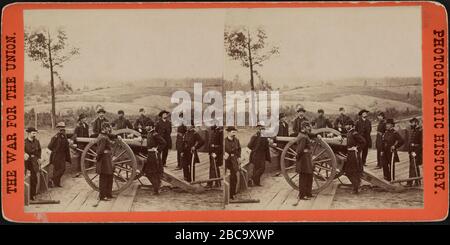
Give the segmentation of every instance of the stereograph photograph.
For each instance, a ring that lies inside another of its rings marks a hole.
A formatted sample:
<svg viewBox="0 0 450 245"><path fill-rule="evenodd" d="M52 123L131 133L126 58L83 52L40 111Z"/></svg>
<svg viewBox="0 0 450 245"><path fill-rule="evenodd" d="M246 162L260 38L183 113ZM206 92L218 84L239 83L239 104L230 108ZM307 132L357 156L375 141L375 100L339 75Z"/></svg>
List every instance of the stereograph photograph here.
<svg viewBox="0 0 450 245"><path fill-rule="evenodd" d="M24 10L24 63L25 175L25 213L73 212L145 212L199 210L345 210L423 209L422 108L422 14L420 6L399 6L395 7L320 8L127 9L52 9Z"/></svg>

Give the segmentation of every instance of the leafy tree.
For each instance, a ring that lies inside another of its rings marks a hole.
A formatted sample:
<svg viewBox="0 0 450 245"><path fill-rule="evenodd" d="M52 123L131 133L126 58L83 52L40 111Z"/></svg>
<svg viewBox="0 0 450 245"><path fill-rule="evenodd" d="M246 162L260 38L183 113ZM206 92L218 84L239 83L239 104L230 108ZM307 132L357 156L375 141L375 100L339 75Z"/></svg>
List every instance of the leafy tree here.
<svg viewBox="0 0 450 245"><path fill-rule="evenodd" d="M61 83L63 89L71 90L70 85L66 84L59 73L59 69L63 67L63 64L69 60L74 56L79 54L79 49L75 47L69 47L67 33L62 29L58 29L55 33L51 33L48 28L42 28L30 30L30 28L26 28L24 37L25 49L26 54L34 61L40 62L43 68L48 69L50 73L51 100L52 106L51 112L52 118L52 128L54 128L56 121L55 94L54 76L58 77Z"/></svg>
<svg viewBox="0 0 450 245"><path fill-rule="evenodd" d="M273 55L279 54L279 48L275 46L267 47L266 38L267 40L267 34L263 28L259 27L254 30L251 30L247 27L240 26L238 27L231 27L229 26L225 28L224 37L225 50L228 56L232 59L240 62L243 67L249 68L250 76L250 87L253 92L255 90L254 75L256 75L261 79L262 88L268 88L266 81L262 80L257 68L263 66L264 62L268 60ZM255 101L252 97L253 109L255 110ZM255 111L252 113L255 114Z"/></svg>

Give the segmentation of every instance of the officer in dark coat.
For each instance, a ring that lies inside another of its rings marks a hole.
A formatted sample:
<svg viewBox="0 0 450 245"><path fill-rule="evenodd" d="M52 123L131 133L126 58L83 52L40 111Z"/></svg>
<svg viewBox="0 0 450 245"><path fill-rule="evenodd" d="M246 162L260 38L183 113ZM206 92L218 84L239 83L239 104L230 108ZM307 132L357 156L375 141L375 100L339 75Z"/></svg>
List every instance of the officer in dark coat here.
<svg viewBox="0 0 450 245"><path fill-rule="evenodd" d="M225 166L227 170L230 170L230 198L233 199L236 193L237 181L237 176L239 169L240 160L241 154L241 148L239 140L236 137L237 130L234 126L230 126L226 128L227 136L224 141L224 152Z"/></svg>
<svg viewBox="0 0 450 245"><path fill-rule="evenodd" d="M268 138L261 135L261 131L264 130L264 126L265 126L264 122L259 122L257 126L257 130L256 134L251 137L250 141L247 146L251 150L249 160L254 166L253 174L252 179L253 183L249 182L250 186L254 185L257 186L261 186L260 179L265 170L266 161L270 161L270 157L269 144Z"/></svg>
<svg viewBox="0 0 450 245"><path fill-rule="evenodd" d="M204 140L202 138L196 131L195 126L193 120L189 129L185 134L183 140L183 148L182 153L183 169L184 179L189 182L195 181L195 164L200 162L198 157L197 150L204 144Z"/></svg>
<svg viewBox="0 0 450 245"><path fill-rule="evenodd" d="M209 158L210 162L209 177L211 179L220 177L220 168L223 164L223 129L221 126L211 125L209 144ZM213 187L213 182L215 187L220 187L220 180L216 180L218 181L208 182L206 187Z"/></svg>
<svg viewBox="0 0 450 245"><path fill-rule="evenodd" d="M97 111L98 117L94 120L93 125L93 135L90 136L93 137L97 137L98 135L101 131L101 127L104 122L109 122L108 119L105 118L105 114L106 112L103 108L99 108Z"/></svg>
<svg viewBox="0 0 450 245"><path fill-rule="evenodd" d="M385 116L383 112L379 112L377 116L379 121L377 128L376 144L377 154L377 164L376 168L379 169L381 169L383 165L382 160L384 159L381 157L382 147L382 138L386 130L386 123Z"/></svg>
<svg viewBox="0 0 450 245"><path fill-rule="evenodd" d="M422 129L419 124L419 120L417 118L413 118L409 121L410 123L410 128L408 144L408 150L410 162L409 173L410 178L414 177L418 177L421 175L419 166L422 165ZM420 185L420 180L416 180L414 181L409 181L407 183L408 186L412 186L414 182L415 187Z"/></svg>
<svg viewBox="0 0 450 245"><path fill-rule="evenodd" d="M302 107L298 107L296 111L298 112L297 116L294 120L293 125L293 131L294 131L292 135L290 136L297 136L300 131L301 127L301 123L304 121L309 121L305 116L306 110Z"/></svg>
<svg viewBox="0 0 450 245"><path fill-rule="evenodd" d="M356 131L353 121L349 120L351 121L346 121L346 125L345 125L347 133L347 158L343 168L344 172L352 184L353 188L352 193L357 195L359 192L359 188L361 181L361 175L363 171L363 167L360 156L358 153L366 144L365 138Z"/></svg>
<svg viewBox="0 0 450 245"><path fill-rule="evenodd" d="M139 111L140 116L139 117L135 122L133 126L134 126L134 129L140 133L144 137L146 137L148 129L148 127L153 126L154 126L154 121L145 115L145 110L144 108L140 108Z"/></svg>
<svg viewBox="0 0 450 245"><path fill-rule="evenodd" d="M133 127L130 121L124 117L124 112L123 110L119 110L118 113L118 117L117 119L113 121L112 126L116 128L118 130L127 128L129 129L133 129Z"/></svg>
<svg viewBox="0 0 450 245"><path fill-rule="evenodd" d="M162 163L165 168L169 149L171 149L172 143L171 135L172 129L172 125L168 118L170 114L168 111L164 110L157 115L161 118L160 119L156 124L156 132L163 137L166 142L167 143L165 148L160 152L159 152Z"/></svg>
<svg viewBox="0 0 450 245"><path fill-rule="evenodd" d="M81 113L78 118L78 122L74 131L72 138L74 145L77 149L78 154L79 152L79 156L77 159L77 164L76 169L77 173L72 177L79 177L81 173L81 153L86 145L87 145L87 143L79 142L78 143L77 138L83 137L88 138L89 136L89 126L86 121L87 121L87 117L85 113Z"/></svg>
<svg viewBox="0 0 450 245"><path fill-rule="evenodd" d="M366 145L362 147L361 153L360 151L363 166L366 166L366 162L368 151L368 149L372 146L371 133L372 128L371 123L367 118L368 114L368 111L363 109L358 114L360 118L356 121L355 126L357 132L365 139L366 143Z"/></svg>
<svg viewBox="0 0 450 245"><path fill-rule="evenodd" d="M34 127L29 127L26 131L28 134L25 140L24 148L25 169L30 171L30 199L35 201L36 191L36 187L38 178L38 174L40 167L39 159L41 158L41 149L40 142L36 139L37 131Z"/></svg>
<svg viewBox="0 0 450 245"><path fill-rule="evenodd" d="M176 166L175 170L181 170L183 165L182 162L181 154L183 150L183 140L184 136L187 131L187 127L185 126L183 122L180 123L182 124L177 127L177 133L175 145L177 153L177 168ZM182 111L179 115L180 119L184 118L183 117L183 115Z"/></svg>
<svg viewBox="0 0 450 245"><path fill-rule="evenodd" d="M340 133L345 135L347 133L345 129L345 124L349 121L351 121L351 119L350 117L346 115L345 110L343 107L340 107L339 110L339 116L335 119L334 124L334 129L338 130Z"/></svg>
<svg viewBox="0 0 450 245"><path fill-rule="evenodd" d="M55 187L62 187L60 181L65 171L66 167L66 162L71 163L70 151L69 146L69 142L66 135L65 128L65 122L59 122L56 126L59 131L56 135L52 137L47 149L51 150L50 158L50 162L53 166L53 176L52 180Z"/></svg>
<svg viewBox="0 0 450 245"><path fill-rule="evenodd" d="M109 135L112 131L111 127L109 123L106 122L102 124L102 128L100 133L97 138L96 161L96 173L99 174L99 199L102 201L109 201L112 197L113 199L112 192L113 177L114 167L112 161L112 146Z"/></svg>
<svg viewBox="0 0 450 245"><path fill-rule="evenodd" d="M391 172L392 164L395 164L395 162L399 162L399 158L396 150L404 144L404 140L394 128L395 124L394 119L386 119L386 131L382 139L383 149L382 154L384 166L383 164L383 175L386 180L390 181L395 179L395 172Z"/></svg>
<svg viewBox="0 0 450 245"><path fill-rule="evenodd" d="M284 113L280 113L279 116L279 128L277 136L281 136L285 137L289 136L289 125L287 121L286 120L286 115Z"/></svg>
<svg viewBox="0 0 450 245"><path fill-rule="evenodd" d="M297 155L296 158L296 172L299 173L299 189L298 200L308 200L312 195L313 169L311 146L311 142L309 136L311 130L311 126L309 122L305 121L301 125L301 130L297 137L298 144L296 150Z"/></svg>
<svg viewBox="0 0 450 245"><path fill-rule="evenodd" d="M333 127L329 119L324 116L324 111L323 109L319 109L318 112L318 117L313 120L313 125L316 129L323 128L327 128L325 127L331 128Z"/></svg>
<svg viewBox="0 0 450 245"><path fill-rule="evenodd" d="M147 136L147 149L148 153L147 160L144 165L142 171L147 177L152 184L154 194L159 195L159 189L161 185L161 179L163 172L163 168L161 160L158 152L163 150L166 146L166 141L156 132L154 127L150 125L150 129Z"/></svg>

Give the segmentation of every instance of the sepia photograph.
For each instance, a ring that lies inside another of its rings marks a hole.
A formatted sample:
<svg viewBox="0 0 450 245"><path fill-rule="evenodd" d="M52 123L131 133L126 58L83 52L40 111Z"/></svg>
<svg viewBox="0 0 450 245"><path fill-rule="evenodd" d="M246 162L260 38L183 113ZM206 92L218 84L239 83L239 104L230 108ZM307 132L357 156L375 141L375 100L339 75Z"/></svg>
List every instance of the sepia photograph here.
<svg viewBox="0 0 450 245"><path fill-rule="evenodd" d="M25 85L24 111L25 127L25 212L146 212L200 210L274 210L423 209L422 146L422 14L420 6L400 6L396 7L282 8L159 9L24 10Z"/></svg>

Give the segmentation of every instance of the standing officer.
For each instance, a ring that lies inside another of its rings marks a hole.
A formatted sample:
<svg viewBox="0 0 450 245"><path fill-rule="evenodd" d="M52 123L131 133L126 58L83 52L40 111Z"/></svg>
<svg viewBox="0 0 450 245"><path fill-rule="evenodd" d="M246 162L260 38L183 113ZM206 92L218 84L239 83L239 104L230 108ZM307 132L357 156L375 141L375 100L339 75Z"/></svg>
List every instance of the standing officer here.
<svg viewBox="0 0 450 245"><path fill-rule="evenodd" d="M345 131L345 124L349 121L351 121L351 119L350 117L346 115L345 109L342 107L340 107L339 110L339 116L335 119L334 124L334 128L343 134L344 134L348 133Z"/></svg>
<svg viewBox="0 0 450 245"><path fill-rule="evenodd" d="M290 136L297 136L300 131L301 127L301 123L304 121L308 121L308 120L305 116L306 110L302 107L298 107L297 110L297 116L294 120L293 125L293 129L294 133Z"/></svg>
<svg viewBox="0 0 450 245"><path fill-rule="evenodd" d="M197 151L204 143L204 141L201 137L196 131L194 121L191 121L191 125L189 129L184 136L183 143L183 149L182 154L184 179L189 182L195 181L195 164L200 162L198 156Z"/></svg>
<svg viewBox="0 0 450 245"><path fill-rule="evenodd" d="M333 127L329 119L324 116L324 111L323 109L319 109L318 112L318 117L314 119L313 124L316 129L323 128L327 128L325 127L331 128Z"/></svg>
<svg viewBox="0 0 450 245"><path fill-rule="evenodd" d="M298 143L296 150L297 155L296 158L296 172L299 173L299 189L298 200L309 200L310 197L312 197L313 168L312 158L311 145L309 135L311 132L311 126L309 122L305 121L301 125L301 130L297 137Z"/></svg>
<svg viewBox="0 0 450 245"><path fill-rule="evenodd" d="M101 131L101 127L104 122L109 122L108 119L105 118L105 114L106 112L103 108L99 108L97 111L98 117L94 120L93 125L93 133L92 137L97 137L98 135Z"/></svg>
<svg viewBox="0 0 450 245"><path fill-rule="evenodd" d="M51 150L50 158L50 162L53 166L53 176L52 180L55 187L62 187L61 182L61 178L65 172L66 166L66 162L71 163L70 151L69 146L69 142L66 136L65 129L65 122L58 122L56 128L60 131L56 135L52 137L47 149Z"/></svg>
<svg viewBox="0 0 450 245"><path fill-rule="evenodd" d="M379 121L377 128L376 144L377 154L377 164L376 169L381 169L383 165L382 160L381 154L383 146L382 145L382 138L386 130L386 123L385 116L383 112L379 112L377 116L377 117Z"/></svg>
<svg viewBox="0 0 450 245"><path fill-rule="evenodd" d="M286 116L285 113L280 113L279 116L279 128L277 136L285 136L285 137L289 136L289 125L286 120Z"/></svg>
<svg viewBox="0 0 450 245"><path fill-rule="evenodd" d="M150 130L147 136L147 149L148 153L147 160L144 165L142 171L147 177L152 184L153 190L155 195L159 195L159 189L161 185L161 179L163 172L163 168L161 160L158 152L162 150L166 147L166 142L155 130L155 126L150 126Z"/></svg>
<svg viewBox="0 0 450 245"><path fill-rule="evenodd" d="M215 178L220 178L220 169L219 167L223 165L223 128L214 124L211 128L211 134L209 142L210 145L209 150L209 158L210 162L209 177L210 179ZM207 187L211 188L214 182L214 187L220 187L220 180L215 180L217 181L208 182Z"/></svg>
<svg viewBox="0 0 450 245"><path fill-rule="evenodd" d="M79 156L77 159L77 164L76 169L77 173L72 177L79 177L81 173L81 153L86 145L87 145L87 143L79 142L77 142L77 138L80 137L84 137L88 138L89 136L89 126L86 121L87 121L87 117L86 114L82 113L79 116L77 124L73 134L72 139L75 145L73 145L77 148L77 152Z"/></svg>
<svg viewBox="0 0 450 245"><path fill-rule="evenodd" d="M128 129L133 129L133 127L130 121L124 117L124 112L123 110L119 110L118 113L118 117L117 119L113 121L112 126L116 128L117 130L121 129L130 128Z"/></svg>
<svg viewBox="0 0 450 245"><path fill-rule="evenodd" d="M252 178L254 186L261 186L260 179L265 170L265 162L270 160L269 143L268 138L261 135L261 132L264 128L264 122L259 122L257 126L257 132L251 138L248 144L248 148L252 151L250 153L250 157L249 161L254 165L254 169ZM252 184L250 181L250 187Z"/></svg>
<svg viewBox="0 0 450 245"><path fill-rule="evenodd" d="M24 149L25 153L24 155L25 165L25 169L30 171L30 199L35 201L36 191L36 187L38 178L38 174L40 167L39 159L41 158L41 149L40 142L36 139L37 131L34 127L29 127L26 131L28 135L25 140Z"/></svg>
<svg viewBox="0 0 450 245"><path fill-rule="evenodd" d="M395 162L399 162L399 158L397 153L397 149L403 145L404 141L402 138L394 128L395 124L394 119L386 119L386 131L382 139L383 149L381 155L383 158L383 173L386 180L390 181L395 179L395 172L391 172L391 168Z"/></svg>
<svg viewBox="0 0 450 245"><path fill-rule="evenodd" d="M156 124L156 129L155 127L156 132L163 137L167 144L166 145L162 150L163 151L159 152L162 163L165 168L168 154L168 150L171 149L172 144L171 135L172 129L172 125L170 121L168 119L170 113L168 111L164 110L157 115L161 118L160 119Z"/></svg>
<svg viewBox="0 0 450 245"><path fill-rule="evenodd" d="M371 133L372 128L371 123L367 118L368 114L368 110L362 109L358 114L360 118L356 121L355 126L357 132L365 139L366 143L366 145L362 148L361 153L361 158L363 166L366 166L366 162L368 151L368 149L372 146Z"/></svg>
<svg viewBox="0 0 450 245"><path fill-rule="evenodd" d="M177 168L176 166L175 170L181 170L182 168L182 161L181 154L183 150L183 140L184 136L187 131L187 127L185 126L183 122L182 122L180 126L177 127L177 132L176 141L175 145L177 153ZM183 114L182 111L179 115L180 118L183 118Z"/></svg>
<svg viewBox="0 0 450 245"><path fill-rule="evenodd" d="M241 153L241 148L239 140L236 137L237 129L233 126L229 126L226 128L227 136L224 141L224 147L225 151L224 156L226 169L230 170L230 198L233 199L236 193L237 177L238 172L239 168Z"/></svg>
<svg viewBox="0 0 450 245"><path fill-rule="evenodd" d="M354 123L350 120L351 121L346 121L346 125L345 125L347 133L347 158L343 170L346 175L352 184L353 188L352 193L357 195L359 192L359 188L361 181L361 175L363 171L363 168L360 156L357 152L366 145L365 138L358 133L355 129Z"/></svg>
<svg viewBox="0 0 450 245"><path fill-rule="evenodd" d="M409 142L408 150L410 162L409 173L409 178L416 177L420 177L420 170L419 166L422 165L422 129L419 124L419 120L417 118L413 118L409 121L411 130L409 136ZM420 180L414 180L414 186L420 186ZM412 187L413 181L407 181L407 185Z"/></svg>
<svg viewBox="0 0 450 245"><path fill-rule="evenodd" d="M99 199L102 201L108 201L113 198L112 193L112 188L114 167L112 161L112 145L109 136L112 130L109 123L106 122L101 125L101 131L97 138L96 161L96 173L99 174Z"/></svg>

